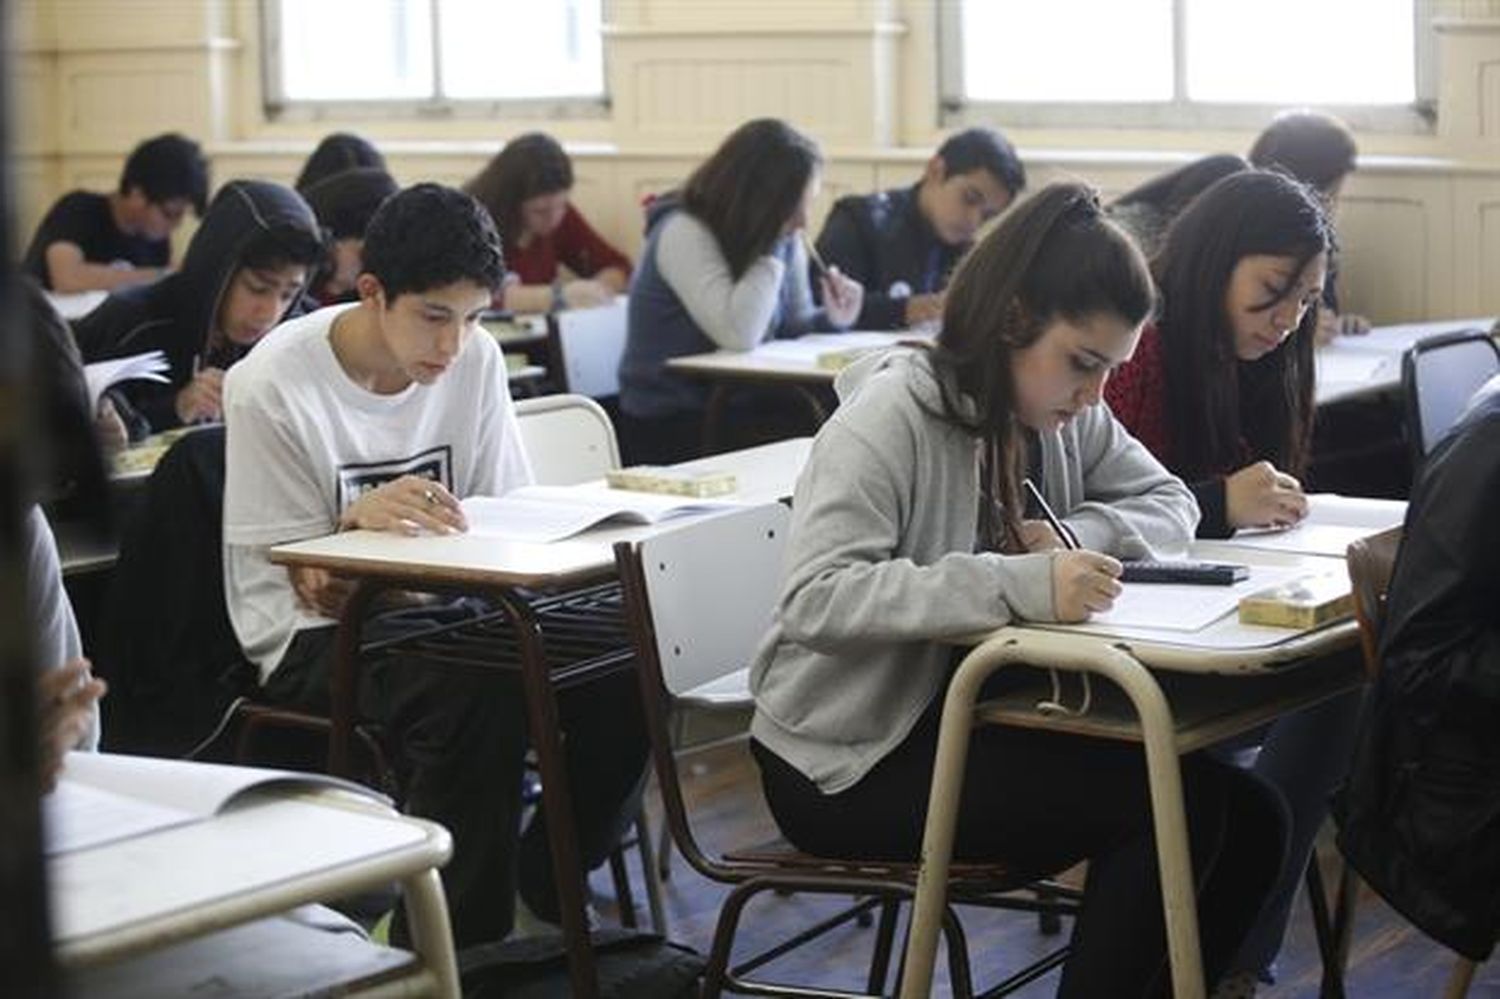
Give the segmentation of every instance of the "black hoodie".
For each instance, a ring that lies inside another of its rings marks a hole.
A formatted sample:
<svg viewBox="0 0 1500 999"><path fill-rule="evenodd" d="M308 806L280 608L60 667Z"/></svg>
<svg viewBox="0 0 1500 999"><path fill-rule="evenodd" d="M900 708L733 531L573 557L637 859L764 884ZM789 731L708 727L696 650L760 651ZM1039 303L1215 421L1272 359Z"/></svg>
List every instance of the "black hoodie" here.
<svg viewBox="0 0 1500 999"><path fill-rule="evenodd" d="M264 232L282 232L289 247L308 240L321 244L321 231L311 209L295 191L282 185L263 181L237 180L225 184L216 195L190 243L179 270L154 283L120 290L74 325L75 334L86 363L160 349L170 361L169 384L142 381L128 382L111 393L118 406L123 402L156 432L179 425L175 396L193 378L195 362L226 369L250 349L229 342L215 348L213 357L204 356L221 301L248 242Z"/></svg>

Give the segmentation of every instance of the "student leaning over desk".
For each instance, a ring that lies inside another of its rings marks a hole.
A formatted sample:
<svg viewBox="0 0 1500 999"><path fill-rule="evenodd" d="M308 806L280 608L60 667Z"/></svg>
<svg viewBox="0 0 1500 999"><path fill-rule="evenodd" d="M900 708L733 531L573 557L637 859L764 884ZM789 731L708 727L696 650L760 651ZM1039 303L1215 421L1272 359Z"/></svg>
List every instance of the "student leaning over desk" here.
<svg viewBox="0 0 1500 999"><path fill-rule="evenodd" d="M802 849L834 857L914 860L920 848L943 694L958 652L947 642L1019 621L1077 621L1110 607L1120 590L1118 558L1180 548L1191 538L1197 514L1190 492L1122 429L1099 400L1103 382L1134 348L1154 295L1145 262L1125 234L1104 219L1094 193L1080 185L1053 185L1011 213L974 248L953 279L936 348L867 357L839 375L840 407L820 432L795 494L785 582L777 613L751 671L757 707L750 732L771 809L786 836ZM1041 875L1090 861L1084 901L1059 994L1070 997L1165 995L1170 986L1143 755L1137 746L987 725L970 742L954 858L1000 862ZM1250 775L1201 754L1181 761L1206 970L1212 978L1223 971L1275 879L1282 853L1283 821L1275 794ZM1020 499L1022 476L1033 478L1086 551L1064 551L1048 526L1027 516Z"/></svg>
<svg viewBox="0 0 1500 999"><path fill-rule="evenodd" d="M85 361L91 362L160 349L169 360L168 384L133 380L110 392L137 437L185 424L220 420L223 374L297 305L310 268L323 262L324 250L320 228L309 206L290 188L264 181L236 180L225 184L214 198L185 255L181 269L154 284L116 292L73 327Z"/></svg>
<svg viewBox="0 0 1500 999"><path fill-rule="evenodd" d="M822 157L815 143L782 120L760 118L739 127L689 178L681 190L656 199L648 210L646 246L631 288L626 346L619 370L623 441L629 462L670 463L696 456L709 390L701 384L667 370L666 362L674 357L723 349L746 351L769 339L795 337L807 332L846 330L859 315L864 289L834 268L822 278L823 307L813 302L804 233L808 212L821 184ZM742 418L755 419L766 398L758 394Z"/></svg>
<svg viewBox="0 0 1500 999"><path fill-rule="evenodd" d="M1305 186L1279 173L1251 169L1220 180L1198 197L1174 223L1154 264L1162 298L1158 319L1144 333L1134 356L1106 386L1105 396L1118 419L1170 469L1190 482L1204 514L1198 534L1223 538L1239 528L1292 523L1306 515L1307 503L1298 478L1305 464L1313 417L1313 348L1332 234L1320 202ZM1278 720L1265 731L1252 767L1284 795L1292 820L1287 858L1277 887L1233 967L1233 995L1251 995L1257 979L1270 979L1315 835L1327 815L1327 798L1345 774L1363 695L1353 691Z"/></svg>

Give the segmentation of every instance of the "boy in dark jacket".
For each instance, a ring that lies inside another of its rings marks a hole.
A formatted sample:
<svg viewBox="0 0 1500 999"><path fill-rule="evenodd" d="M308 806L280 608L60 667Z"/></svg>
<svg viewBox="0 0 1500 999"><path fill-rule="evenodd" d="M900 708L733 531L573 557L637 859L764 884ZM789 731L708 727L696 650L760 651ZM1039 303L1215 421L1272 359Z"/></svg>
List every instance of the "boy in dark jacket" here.
<svg viewBox="0 0 1500 999"><path fill-rule="evenodd" d="M221 419L222 374L282 319L299 299L310 268L322 262L324 250L319 226L309 206L291 189L268 181L230 181L216 195L186 252L181 270L152 285L119 291L74 326L79 346L87 363L161 349L170 363L168 384L134 380L110 393L135 438L181 425Z"/></svg>
<svg viewBox="0 0 1500 999"><path fill-rule="evenodd" d="M1497 376L1478 393L1466 414L1428 457L1413 494L1389 591L1381 644L1380 671L1347 786L1335 803L1340 850L1366 881L1407 918L1433 938L1477 962L1488 958L1500 928L1500 719L1500 520L1494 515L1500 492L1500 380Z"/></svg>
<svg viewBox="0 0 1500 999"><path fill-rule="evenodd" d="M884 330L906 328L941 318L944 289L954 265L973 241L981 225L1004 210L1025 187L1025 170L1015 150L998 130L975 127L949 137L927 163L921 180L912 187L841 198L833 206L816 245L823 259L865 287L864 303L855 325L861 329Z"/></svg>

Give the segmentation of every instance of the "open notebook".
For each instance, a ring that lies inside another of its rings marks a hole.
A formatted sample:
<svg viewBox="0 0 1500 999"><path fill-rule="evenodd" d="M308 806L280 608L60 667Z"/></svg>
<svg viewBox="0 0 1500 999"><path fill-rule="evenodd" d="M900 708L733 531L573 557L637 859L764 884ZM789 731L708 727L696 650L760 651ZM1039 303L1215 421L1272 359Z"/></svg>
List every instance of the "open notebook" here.
<svg viewBox="0 0 1500 999"><path fill-rule="evenodd" d="M653 524L670 517L727 509L742 505L738 502L608 489L594 486L554 486L534 485L519 488L499 497L472 497L461 501L471 536L500 538L506 540L545 543L561 540L607 521L641 524Z"/></svg>
<svg viewBox="0 0 1500 999"><path fill-rule="evenodd" d="M358 792L383 801L384 797L361 785L326 775L106 753L69 752L58 787L42 799L45 853L51 855L89 848L174 826L207 820L252 790L301 784L313 787L334 787Z"/></svg>
<svg viewBox="0 0 1500 999"><path fill-rule="evenodd" d="M1310 514L1300 524L1286 529L1242 529L1227 543L1236 546L1305 554L1344 557L1349 543L1403 523L1407 505L1404 501L1348 497L1332 494L1313 494L1308 497Z"/></svg>
<svg viewBox="0 0 1500 999"><path fill-rule="evenodd" d="M97 410L101 396L113 385L130 380L146 380L167 383L170 364L161 349L133 355L91 363L84 366L84 373L89 395L91 412Z"/></svg>

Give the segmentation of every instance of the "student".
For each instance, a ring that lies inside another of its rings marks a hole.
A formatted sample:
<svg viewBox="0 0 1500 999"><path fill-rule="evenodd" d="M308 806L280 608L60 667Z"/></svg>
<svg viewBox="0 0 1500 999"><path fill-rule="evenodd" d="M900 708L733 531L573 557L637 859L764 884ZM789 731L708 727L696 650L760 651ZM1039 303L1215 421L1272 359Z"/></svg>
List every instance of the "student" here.
<svg viewBox="0 0 1500 999"><path fill-rule="evenodd" d="M197 143L171 132L143 142L134 149L124 165L117 191L107 194L75 190L55 203L40 223L24 258L23 269L48 289L60 293L115 289L153 281L165 274L171 257L170 237L191 209L201 216L208 188L208 166Z"/></svg>
<svg viewBox="0 0 1500 999"><path fill-rule="evenodd" d="M170 361L169 382L129 381L110 392L136 436L187 424L220 419L222 375L282 318L299 297L310 268L324 261L324 249L318 224L307 204L291 189L270 182L238 180L226 184L216 195L187 250L180 270L151 286L117 292L74 326L85 361L91 362L160 348Z"/></svg>
<svg viewBox="0 0 1500 999"><path fill-rule="evenodd" d="M294 184L295 189L304 195L310 187L329 177L346 170L361 168L376 168L384 170L387 166L385 158L374 145L360 136L345 132L336 132L328 135L319 143L304 165Z"/></svg>
<svg viewBox="0 0 1500 999"><path fill-rule="evenodd" d="M1158 320L1145 331L1133 358L1110 381L1104 393L1117 418L1170 469L1188 481L1204 514L1197 535L1222 539L1240 528L1294 523L1306 515L1307 501L1300 484L1313 420L1313 343L1332 232L1317 195L1280 172L1249 170L1222 179L1194 200L1173 224L1154 266L1162 299ZM1344 776L1362 698L1354 693L1279 719L1264 735L1253 769L1283 794L1292 818L1288 855L1277 886L1233 966L1224 996L1251 995L1258 979L1269 979L1315 836L1327 813L1327 796Z"/></svg>
<svg viewBox="0 0 1500 999"><path fill-rule="evenodd" d="M1307 185L1319 194L1327 211L1332 214L1346 178L1356 169L1357 146L1351 131L1345 123L1332 115L1304 109L1280 113L1258 136L1249 153L1249 161L1256 167L1282 171ZM1340 334L1363 334L1370 329L1370 322L1362 316L1341 313L1337 291L1337 256L1331 254L1317 336L1319 344L1327 343Z"/></svg>
<svg viewBox="0 0 1500 999"><path fill-rule="evenodd" d="M866 287L865 301L856 322L859 329L902 329L938 320L942 312L942 292L953 266L974 240L981 226L1004 210L1025 189L1025 168L1010 142L997 129L971 128L949 137L927 163L920 181L911 187L840 198L833 206L816 245L823 258Z"/></svg>
<svg viewBox="0 0 1500 999"><path fill-rule="evenodd" d="M361 269L361 251L365 230L371 217L382 202L399 188L390 174L380 167L356 167L331 175L301 191L331 241L328 254L309 282L308 295L320 304L333 304L355 299L355 281Z"/></svg>
<svg viewBox="0 0 1500 999"><path fill-rule="evenodd" d="M1200 193L1222 177L1248 169L1250 164L1243 158L1232 154L1213 154L1196 160L1151 179L1121 196L1109 206L1110 217L1134 238L1148 260L1157 254L1170 224Z"/></svg>
<svg viewBox="0 0 1500 999"><path fill-rule="evenodd" d="M273 702L326 711L338 620L350 583L325 572L272 565L266 551L275 544L357 528L405 533L462 531L461 497L496 494L531 481L499 348L477 325L504 273L499 238L485 210L469 196L427 183L398 193L381 205L367 231L357 304L330 307L284 324L226 378L225 583L230 617L246 655L260 667L264 695ZM500 940L511 928L515 890L541 918L557 921L544 819L534 820L518 844L525 729L524 701L515 677L455 670L397 653L365 667L359 694L360 711L381 722L397 743L409 811L438 820L454 834L455 854L443 872L458 944ZM590 868L602 862L634 813L647 750L633 678L621 673L559 694L582 859ZM365 639L393 638L441 622L460 622L485 608L476 601L459 601L384 612L365 623Z"/></svg>
<svg viewBox="0 0 1500 999"><path fill-rule="evenodd" d="M504 307L514 312L545 312L604 304L627 289L631 271L630 259L599 236L569 199L574 182L572 163L561 145L547 134L529 133L510 140L464 188L488 209L503 238L506 262L513 276L504 291Z"/></svg>
<svg viewBox="0 0 1500 999"><path fill-rule="evenodd" d="M1495 596L1500 590L1500 523L1494 512L1500 490L1500 378L1494 378L1476 396L1469 409L1427 457L1413 491L1383 615L1379 672L1347 785L1335 802L1341 853L1380 895L1427 934L1476 962L1488 959L1500 930L1495 901L1500 872L1496 816L1500 814L1500 741L1495 720L1500 703L1500 627Z"/></svg>
<svg viewBox="0 0 1500 999"><path fill-rule="evenodd" d="M1104 216L1092 192L1078 184L1049 185L990 230L958 267L934 350L896 351L863 359L838 376L841 405L819 433L795 494L784 591L750 678L757 705L750 733L771 811L792 844L825 857L914 860L918 858L944 691L959 639L1018 621L1079 621L1110 607L1119 590L1120 559L1181 547L1191 537L1197 514L1190 492L1120 427L1099 400L1104 380L1132 351L1154 299L1149 272L1136 247ZM1058 994L1065 997L1166 995L1170 985L1144 762L1138 746L985 725L971 738L955 846L956 860L1002 863L1041 875L1089 860L1085 897ZM1211 981L1223 970L1278 872L1284 831L1276 797L1251 776L1202 754L1190 754L1182 770L1206 971ZM1020 500L1022 477L1032 478L1085 550L1060 550L1059 538Z"/></svg>
<svg viewBox="0 0 1500 999"><path fill-rule="evenodd" d="M814 142L781 120L760 118L737 128L689 178L681 191L656 199L648 211L647 242L631 289L626 346L620 367L622 431L629 462L669 463L696 455L708 388L665 369L670 358L717 349L748 350L768 339L848 328L858 317L864 289L834 268L821 279L824 307L814 304L808 273L808 255L803 242L807 213L819 190L822 158Z"/></svg>

